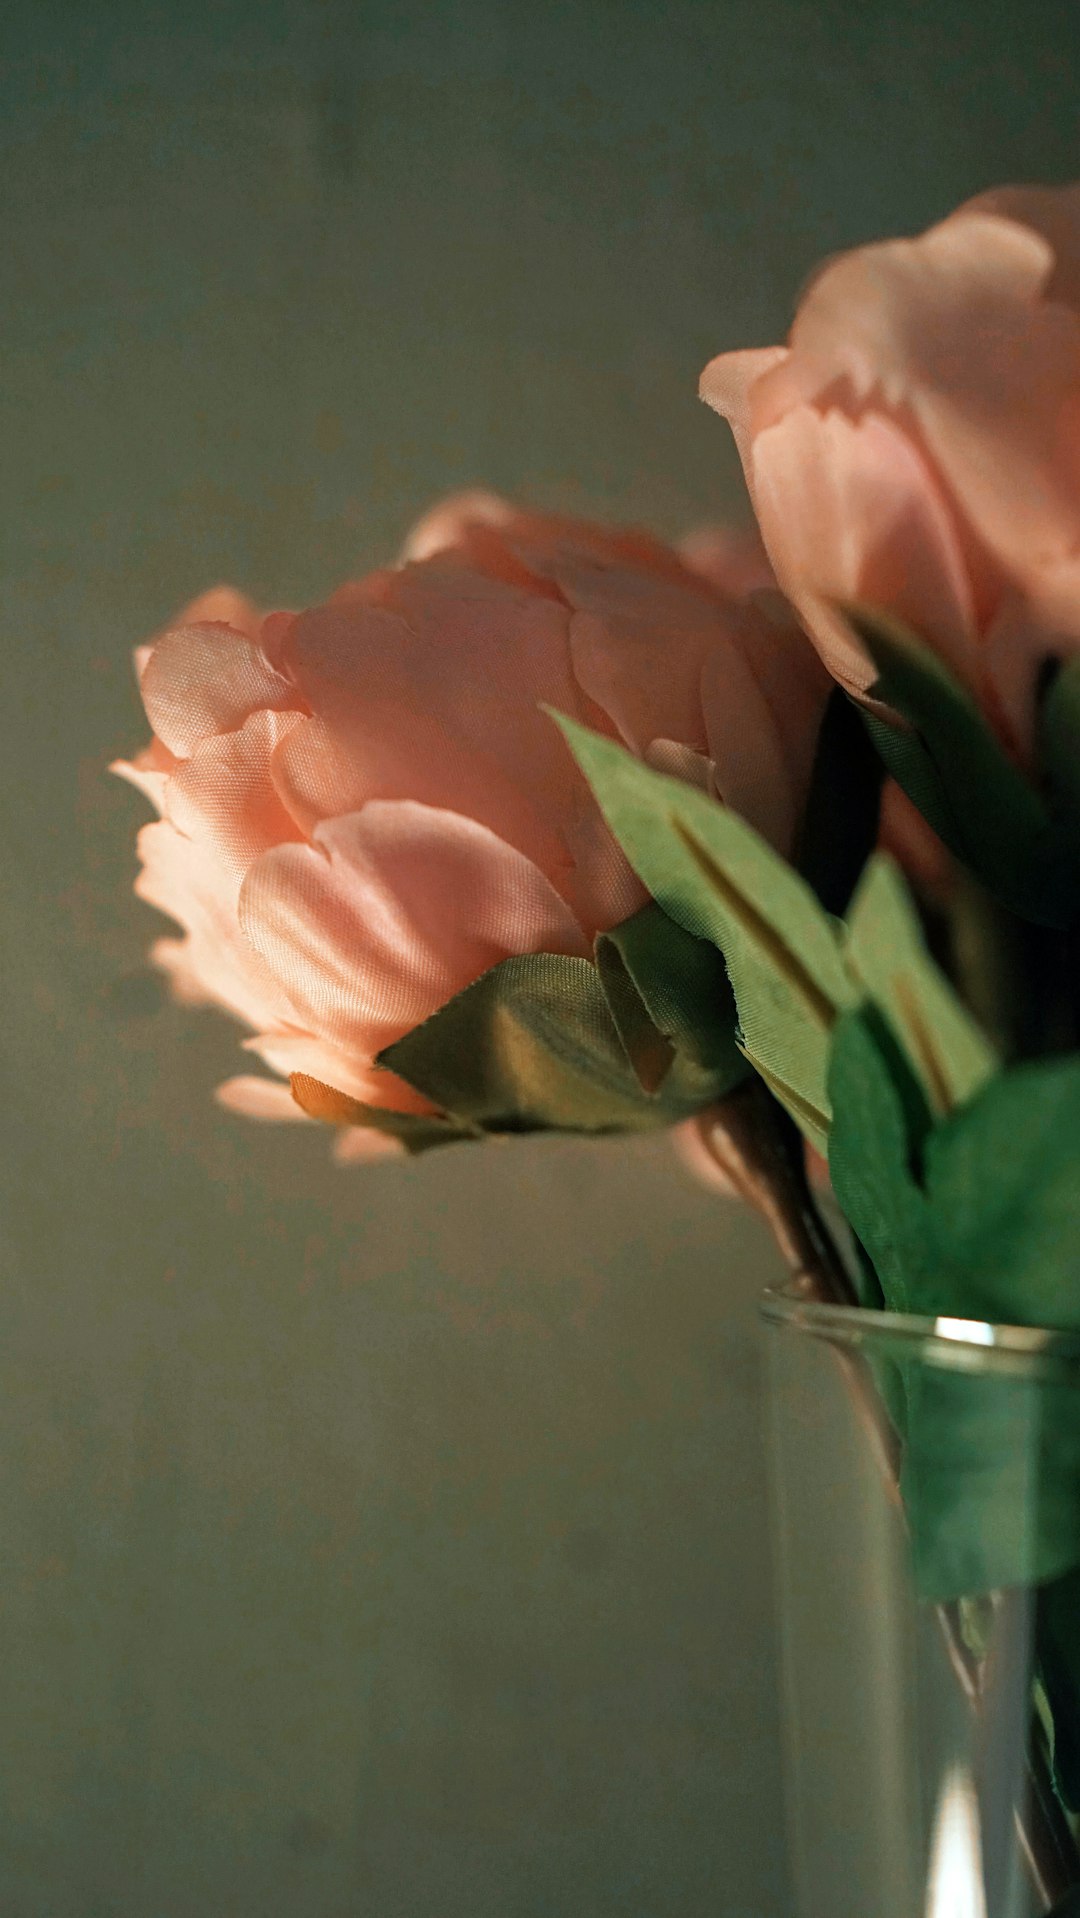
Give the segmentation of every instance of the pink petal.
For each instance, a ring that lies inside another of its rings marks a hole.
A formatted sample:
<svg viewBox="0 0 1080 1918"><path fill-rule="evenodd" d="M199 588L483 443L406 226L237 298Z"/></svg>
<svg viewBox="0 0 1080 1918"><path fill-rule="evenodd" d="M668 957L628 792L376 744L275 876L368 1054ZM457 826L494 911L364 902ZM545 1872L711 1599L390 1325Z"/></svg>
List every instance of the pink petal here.
<svg viewBox="0 0 1080 1918"><path fill-rule="evenodd" d="M920 238L859 249L831 264L816 280L794 323L791 360L762 380L754 395L760 426L780 416L796 399L815 400L841 394L848 411L869 401L893 413L910 410L934 462L954 491L962 511L999 559L1023 575L1080 544L1080 322L1072 311L1045 298L1054 268L1054 253L1044 237L1010 219L978 211L953 216Z"/></svg>
<svg viewBox="0 0 1080 1918"><path fill-rule="evenodd" d="M580 812L584 787L559 736L540 709L543 702L582 718L587 717L570 671L565 608L551 602L512 593L468 597L468 585L447 581L435 564L408 568L396 578L394 611L364 605L319 609L298 618L286 648L290 672L317 719L293 734L276 756L274 776L284 804L307 829L319 819L357 809L371 798L412 799L474 817L534 859L553 880L570 865L562 828Z"/></svg>
<svg viewBox="0 0 1080 1918"><path fill-rule="evenodd" d="M297 614L287 610L276 610L267 614L262 620L256 637L261 651L272 668L280 671L280 656Z"/></svg>
<svg viewBox="0 0 1080 1918"><path fill-rule="evenodd" d="M159 739L178 757L188 757L203 738L237 729L257 708L296 709L301 705L291 684L270 666L258 645L226 625L195 624L171 629L155 646L141 679L141 692L150 722Z"/></svg>
<svg viewBox="0 0 1080 1918"><path fill-rule="evenodd" d="M166 788L169 774L147 763L146 754L140 754L133 760L118 759L110 763L109 770L130 784L150 801L160 815L164 812Z"/></svg>
<svg viewBox="0 0 1080 1918"><path fill-rule="evenodd" d="M571 619L570 640L575 674L584 693L609 718L622 741L640 756L654 737L674 738L699 750L707 742L699 692L702 664L717 636L719 623L714 615L694 625L665 629L650 620L582 613Z"/></svg>
<svg viewBox="0 0 1080 1918"><path fill-rule="evenodd" d="M763 376L785 363L789 357L787 348L777 346L761 349L747 349L720 354L706 365L699 382L699 396L714 410L727 420L731 428L744 468L749 477L749 447L755 423L752 407L752 391Z"/></svg>
<svg viewBox="0 0 1080 1918"><path fill-rule="evenodd" d="M441 501L418 521L407 536L401 552L401 562L421 561L459 545L475 525L499 528L512 524L517 516L515 508L492 492L477 488L458 492Z"/></svg>
<svg viewBox="0 0 1080 1918"><path fill-rule="evenodd" d="M823 415L803 405L757 437L753 451L754 486L762 532L781 585L798 606L831 673L854 690L863 691L873 680L872 668L846 630L821 603L827 600L860 600L892 610L932 642L963 678L973 680L973 613L970 590L953 525L930 470L912 442L888 420L870 413L856 424L835 409Z"/></svg>
<svg viewBox="0 0 1080 1918"><path fill-rule="evenodd" d="M477 490L453 496L425 516L407 540L402 558L415 560L453 551L490 576L514 583L528 582L532 591L543 591L564 562L586 561L651 573L685 583L685 568L676 552L643 529L608 526L564 515L539 513L517 508L493 494Z"/></svg>
<svg viewBox="0 0 1080 1918"><path fill-rule="evenodd" d="M199 595L183 607L170 623L171 627L205 624L225 624L250 639L258 639L262 616L257 606L246 594L227 584L220 584Z"/></svg>
<svg viewBox="0 0 1080 1918"><path fill-rule="evenodd" d="M533 864L473 820L408 801L376 803L315 828L315 846L286 845L263 855L249 871L240 896L240 924L297 1008L301 1024L370 1061L385 1044L408 1031L458 991L509 954L539 950L580 954L586 947L580 928L554 889Z"/></svg>
<svg viewBox="0 0 1080 1918"><path fill-rule="evenodd" d="M259 1033L244 1042L244 1049L253 1052L275 1071L287 1079L294 1073L300 1073L336 1088L361 1102L395 1111L428 1114L435 1108L408 1084L389 1071L371 1064L363 1058L298 1029Z"/></svg>
<svg viewBox="0 0 1080 1918"><path fill-rule="evenodd" d="M135 884L136 894L180 923L188 935L184 940L160 939L151 951L156 963L170 973L176 994L190 1003L216 1003L256 1028L282 1025L294 1016L286 995L241 932L236 915L236 883L196 845L163 819L143 827L136 842L143 865Z"/></svg>
<svg viewBox="0 0 1080 1918"><path fill-rule="evenodd" d="M212 736L199 742L167 783L165 813L177 830L199 843L234 878L236 889L252 860L274 845L303 836L282 804L270 777L273 753L301 719L298 714L259 709L235 731Z"/></svg>
<svg viewBox="0 0 1080 1918"><path fill-rule="evenodd" d="M754 591L775 585L773 571L757 528L736 528L724 526L704 526L682 537L678 549L685 563L719 592L728 597L740 599Z"/></svg>
<svg viewBox="0 0 1080 1918"><path fill-rule="evenodd" d="M1053 271L1043 290L1047 298L1061 301L1073 308L1080 308L1080 182L1063 187L1005 186L989 190L968 202L954 217L960 218L975 213L992 214L1031 229L1049 243L1054 257Z"/></svg>
<svg viewBox="0 0 1080 1918"><path fill-rule="evenodd" d="M962 391L990 373L986 353L994 354L1010 314L1028 313L1044 288L1053 263L1047 242L1010 221L976 213L949 219L917 238L886 241L843 254L820 270L801 304L792 329L790 358L770 371L755 391L755 428L764 428L793 402L824 399L843 381L856 404L878 395L888 408L900 407L927 388L958 381Z"/></svg>
<svg viewBox="0 0 1080 1918"><path fill-rule="evenodd" d="M218 1102L228 1110L246 1117L262 1121L315 1123L296 1103L287 1084L257 1076L242 1075L231 1078L216 1089L215 1096Z"/></svg>

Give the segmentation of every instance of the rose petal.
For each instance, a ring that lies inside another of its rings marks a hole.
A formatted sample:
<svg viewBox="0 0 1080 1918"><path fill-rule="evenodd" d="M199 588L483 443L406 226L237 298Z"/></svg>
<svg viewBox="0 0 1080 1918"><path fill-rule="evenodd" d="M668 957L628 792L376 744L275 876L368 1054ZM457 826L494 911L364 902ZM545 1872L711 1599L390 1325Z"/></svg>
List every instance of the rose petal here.
<svg viewBox="0 0 1080 1918"><path fill-rule="evenodd" d="M402 562L424 560L458 545L474 525L502 527L513 523L517 515L516 508L492 492L478 488L459 491L440 502L417 522L406 537L401 554Z"/></svg>
<svg viewBox="0 0 1080 1918"><path fill-rule="evenodd" d="M219 584L202 593L185 605L170 623L170 627L204 624L225 624L251 640L258 639L262 617L259 608L246 594L228 584Z"/></svg>
<svg viewBox="0 0 1080 1918"><path fill-rule="evenodd" d="M1049 243L1054 257L1053 269L1044 289L1046 297L1080 309L1080 183L1063 187L1003 186L976 196L958 211L957 218L980 212L995 215L1031 229Z"/></svg>
<svg viewBox="0 0 1080 1918"><path fill-rule="evenodd" d="M165 795L169 774L147 763L145 755L139 755L133 760L118 759L110 762L109 770L130 784L151 802L159 814L164 813Z"/></svg>
<svg viewBox="0 0 1080 1918"><path fill-rule="evenodd" d="M313 1123L308 1114L297 1105L288 1086L278 1081L251 1075L239 1075L217 1086L215 1094L218 1103L231 1112L262 1121Z"/></svg>
<svg viewBox="0 0 1080 1918"><path fill-rule="evenodd" d="M607 526L563 515L538 513L520 509L491 493L478 490L460 493L438 506L422 520L407 539L402 558L415 561L453 552L491 577L529 585L530 590L543 592L564 563L585 560L685 582L685 568L677 552L642 529Z"/></svg>
<svg viewBox="0 0 1080 1918"><path fill-rule="evenodd" d="M1045 298L1055 255L1044 237L1010 219L978 211L954 215L916 240L893 241L844 254L819 276L800 308L792 332L792 355L755 387L756 424L763 428L798 400L823 402L838 393L849 411L872 400L894 414L906 409L916 419L928 449L975 528L1000 559L1026 573L1075 549L1080 538L1080 322L1072 311Z"/></svg>
<svg viewBox="0 0 1080 1918"><path fill-rule="evenodd" d="M513 953L541 950L582 954L587 948L580 928L557 893L535 866L475 821L410 802L378 802L316 828L314 847L287 844L255 861L240 892L240 924L298 1010L302 1025L369 1060L489 968Z"/></svg>
<svg viewBox="0 0 1080 1918"><path fill-rule="evenodd" d="M974 672L974 619L968 582L956 536L936 482L917 448L889 421L872 413L856 423L834 409L823 415L803 405L756 438L752 459L761 528L780 583L799 608L830 672L855 691L864 691L874 678L873 669L844 627L821 603L827 600L860 600L891 609L937 646L952 668L971 683Z"/></svg>
<svg viewBox="0 0 1080 1918"><path fill-rule="evenodd" d="M283 1025L294 1015L288 1000L262 961L242 935L235 913L235 884L195 845L164 819L143 827L136 842L143 865L135 884L136 894L180 923L189 935L183 941L159 940L151 952L155 962L170 974L176 994L192 1003L217 1003L256 1028Z"/></svg>
<svg viewBox="0 0 1080 1918"><path fill-rule="evenodd" d="M253 713L236 731L209 737L196 744L190 759L181 762L167 784L165 812L178 831L199 842L235 881L236 890L251 861L274 845L302 837L293 817L284 808L270 776L274 752L300 720L300 715L262 709Z"/></svg>
<svg viewBox="0 0 1080 1918"><path fill-rule="evenodd" d="M640 755L655 736L673 737L697 749L705 748L706 739L700 694L701 665L724 628L716 600L701 602L702 612L696 621L668 625L622 613L578 613L570 621L570 645L576 679L590 700L610 719L624 743ZM658 631L664 634L663 644L658 644Z"/></svg>
<svg viewBox="0 0 1080 1918"><path fill-rule="evenodd" d="M762 349L739 350L718 355L706 365L699 382L699 396L714 410L726 419L731 428L747 479L750 484L749 453L754 421L752 410L752 391L765 375L784 364L789 356L787 347L776 346Z"/></svg>
<svg viewBox="0 0 1080 1918"><path fill-rule="evenodd" d="M244 1048L254 1053L275 1071L288 1079L294 1072L336 1086L347 1095L364 1103L396 1111L427 1115L435 1109L430 1102L394 1074L380 1067L367 1064L355 1054L306 1032L286 1029L256 1034L244 1042Z"/></svg>
<svg viewBox="0 0 1080 1918"><path fill-rule="evenodd" d="M757 528L741 528L706 526L691 531L679 543L679 553L689 567L725 596L742 599L754 591L776 585L773 571Z"/></svg>
<svg viewBox="0 0 1080 1918"><path fill-rule="evenodd" d="M260 708L279 710L301 707L292 685L268 663L258 644L226 625L194 624L170 629L154 647L139 686L150 722L159 739L177 756L187 758L203 738L239 728L252 713Z"/></svg>
<svg viewBox="0 0 1080 1918"><path fill-rule="evenodd" d="M432 566L407 568L395 584L395 610L365 606L317 610L298 619L286 647L290 670L316 718L292 734L275 756L274 779L285 806L307 831L320 819L359 809L371 799L412 799L474 818L531 858L562 891L574 885L567 839L586 802L582 781L560 735L540 707L545 704L586 721L592 720L570 671L566 610L559 604L502 592L494 599L466 600Z"/></svg>

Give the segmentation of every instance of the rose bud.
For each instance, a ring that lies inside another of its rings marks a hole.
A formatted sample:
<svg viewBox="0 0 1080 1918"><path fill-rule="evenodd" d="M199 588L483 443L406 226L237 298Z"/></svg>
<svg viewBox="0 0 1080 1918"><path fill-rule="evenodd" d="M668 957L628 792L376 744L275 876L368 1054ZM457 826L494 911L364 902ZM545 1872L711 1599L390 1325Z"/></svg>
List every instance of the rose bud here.
<svg viewBox="0 0 1080 1918"><path fill-rule="evenodd" d="M138 894L179 923L183 936L158 940L153 954L185 1001L221 1005L254 1030L245 1045L280 1078L234 1078L219 1093L229 1107L263 1118L323 1116L344 1125L344 1157L431 1143L455 1100L427 1091L379 1059L497 967L536 953L588 983L595 940L646 907L646 894L619 850L546 706L624 743L638 756L708 787L787 851L796 830L830 682L794 624L722 590L718 541L704 571L652 537L521 512L485 495L467 495L438 507L411 535L402 563L346 585L311 610L261 617L244 597L222 589L194 603L139 656L140 690L155 738L143 754L116 769L150 796L162 817L140 832ZM579 1124L604 1130L595 1101Z"/></svg>
<svg viewBox="0 0 1080 1918"><path fill-rule="evenodd" d="M851 601L890 612L925 641L973 698L1006 751L1026 766L1033 753L1035 707L1043 663L1080 652L1080 185L1062 189L1002 188L971 201L920 237L864 246L826 263L804 293L786 346L721 354L706 367L700 392L733 427L766 549L779 580L837 680L864 696L877 673L836 604Z"/></svg>

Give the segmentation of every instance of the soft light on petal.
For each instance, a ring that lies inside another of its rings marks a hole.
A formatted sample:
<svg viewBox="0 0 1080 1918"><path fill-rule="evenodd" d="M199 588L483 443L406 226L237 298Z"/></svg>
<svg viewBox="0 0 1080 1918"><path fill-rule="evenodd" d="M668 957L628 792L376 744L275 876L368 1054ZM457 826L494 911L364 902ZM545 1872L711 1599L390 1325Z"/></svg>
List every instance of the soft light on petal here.
<svg viewBox="0 0 1080 1918"><path fill-rule="evenodd" d="M240 894L240 924L312 1031L371 1060L376 1053L506 956L536 950L582 954L587 950L581 928L540 870L475 821L408 801L372 803L360 811L317 827L314 846L286 845L267 853L251 867Z"/></svg>
<svg viewBox="0 0 1080 1918"><path fill-rule="evenodd" d="M296 1103L287 1084L253 1075L239 1075L217 1086L215 1094L218 1103L231 1112L262 1121L314 1123Z"/></svg>
<svg viewBox="0 0 1080 1918"><path fill-rule="evenodd" d="M270 846L303 837L299 827L282 804L270 774L275 751L300 719L300 715L262 709L252 714L236 731L211 736L197 744L190 758L180 763L166 785L165 812L177 830L200 844L239 884L250 863Z"/></svg>
<svg viewBox="0 0 1080 1918"><path fill-rule="evenodd" d="M890 609L933 643L961 677L972 683L976 637L970 591L958 541L940 490L917 447L889 420L871 413L856 423L834 409L823 415L803 405L757 437L753 451L755 490L763 535L782 587L802 612L827 665L840 681L861 692L872 680L872 669L845 629L823 609L822 602L859 600Z"/></svg>
<svg viewBox="0 0 1080 1918"><path fill-rule="evenodd" d="M258 645L230 626L200 623L172 628L155 645L139 684L147 714L156 735L178 757L189 757L201 740L213 735L237 729L258 708L281 710L300 706L291 683L271 667Z"/></svg>

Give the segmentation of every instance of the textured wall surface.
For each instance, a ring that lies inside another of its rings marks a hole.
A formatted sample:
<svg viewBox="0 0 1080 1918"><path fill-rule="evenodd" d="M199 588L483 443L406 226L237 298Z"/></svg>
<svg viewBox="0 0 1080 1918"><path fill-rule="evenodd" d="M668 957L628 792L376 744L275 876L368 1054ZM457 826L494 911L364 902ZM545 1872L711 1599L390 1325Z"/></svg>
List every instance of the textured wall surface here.
<svg viewBox="0 0 1080 1918"><path fill-rule="evenodd" d="M788 1908L778 1823L779 1757L754 1297L773 1264L756 1228L694 1190L660 1142L588 1149L542 1142L350 1176L331 1169L322 1136L249 1129L214 1108L209 1089L238 1066L228 1022L170 1008L142 956L157 921L130 896L138 799L102 769L142 734L127 649L197 588L225 575L268 602L295 603L391 552L412 516L442 489L480 480L550 505L649 519L666 532L738 504L736 466L723 429L693 398L708 353L779 335L802 277L826 250L925 222L993 179L1080 173L1074 122L1080 51L1075 0L993 5L777 0L262 4L37 4L6 35L1 121L0 426L3 1153L0 1157L0 1913L20 1918L782 1918Z"/></svg>

